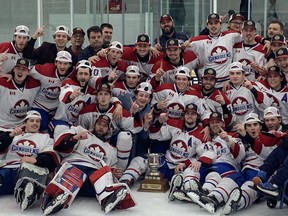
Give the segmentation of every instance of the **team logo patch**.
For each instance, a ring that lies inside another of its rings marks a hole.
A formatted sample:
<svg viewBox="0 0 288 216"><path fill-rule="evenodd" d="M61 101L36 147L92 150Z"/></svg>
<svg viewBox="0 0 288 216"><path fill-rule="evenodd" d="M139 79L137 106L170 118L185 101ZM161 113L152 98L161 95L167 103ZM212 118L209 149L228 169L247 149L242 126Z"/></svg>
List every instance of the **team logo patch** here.
<svg viewBox="0 0 288 216"><path fill-rule="evenodd" d="M97 144L93 144L89 145L90 146L84 148L84 154L88 155L88 157L97 162L101 161L102 160L106 162L107 161L106 156L105 150L99 145Z"/></svg>
<svg viewBox="0 0 288 216"><path fill-rule="evenodd" d="M253 72L255 72L253 68L250 66L251 62L249 59L241 59L237 62L240 62L242 65L243 69L245 73L245 74L249 74Z"/></svg>
<svg viewBox="0 0 288 216"><path fill-rule="evenodd" d="M213 62L217 64L222 64L226 62L226 61L232 57L231 52L230 52L223 46L217 46L213 48L211 52L210 56L208 56L208 58L209 62Z"/></svg>
<svg viewBox="0 0 288 216"><path fill-rule="evenodd" d="M171 155L174 159L187 158L188 158L187 146L183 140L175 140L171 145L169 150Z"/></svg>
<svg viewBox="0 0 288 216"><path fill-rule="evenodd" d="M10 109L10 114L15 116L17 118L21 119L25 117L26 113L30 110L30 106L28 101L24 99L23 99L21 100L20 100L15 104L13 108Z"/></svg>
<svg viewBox="0 0 288 216"><path fill-rule="evenodd" d="M73 118L77 118L80 112L84 106L85 104L85 102L81 100L78 101L72 105L69 105L68 110L71 114L71 115Z"/></svg>
<svg viewBox="0 0 288 216"><path fill-rule="evenodd" d="M36 144L31 140L25 139L19 141L15 144L13 144L11 150L12 152L17 154L19 157L28 156L34 156L38 155L39 151L39 148L36 148Z"/></svg>
<svg viewBox="0 0 288 216"><path fill-rule="evenodd" d="M252 104L251 104L243 97L237 97L232 101L232 105L233 111L236 115L242 116L246 114L248 112L253 110L253 108Z"/></svg>
<svg viewBox="0 0 288 216"><path fill-rule="evenodd" d="M43 88L42 91L45 95L46 98L50 100L55 100L59 98L60 92L60 87L49 87L47 88Z"/></svg>
<svg viewBox="0 0 288 216"><path fill-rule="evenodd" d="M184 113L185 109L183 105L178 103L172 103L168 105L167 109L169 117L175 118L179 118L184 116Z"/></svg>

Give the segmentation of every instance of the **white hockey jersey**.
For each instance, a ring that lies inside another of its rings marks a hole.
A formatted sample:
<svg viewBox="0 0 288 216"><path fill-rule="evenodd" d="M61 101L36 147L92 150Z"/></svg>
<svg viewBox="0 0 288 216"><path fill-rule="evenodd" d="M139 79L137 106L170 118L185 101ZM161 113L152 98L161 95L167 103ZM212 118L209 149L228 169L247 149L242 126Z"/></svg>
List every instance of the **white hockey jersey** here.
<svg viewBox="0 0 288 216"><path fill-rule="evenodd" d="M40 83L32 77L27 76L23 89L19 89L12 79L8 83L6 78L0 78L0 105L1 103L0 110L0 126L1 130L10 129L17 127L21 124L28 110L30 110L34 100L40 88Z"/></svg>
<svg viewBox="0 0 288 216"><path fill-rule="evenodd" d="M263 45L261 44L256 44L255 46L251 47L245 47L242 41L241 43L236 43L233 48L233 62L241 62L246 75L247 79L251 81L255 81L258 76L256 73L254 68L252 68L250 64L254 61L258 63L259 67L264 67L266 63L265 52L263 49Z"/></svg>
<svg viewBox="0 0 288 216"><path fill-rule="evenodd" d="M191 45L187 49L193 51L197 56L201 64L205 65L202 69L198 70L198 75L201 79L206 68L212 68L216 70L217 81L215 87L218 88L223 87L223 83L229 79L229 67L233 59L233 46L237 43L243 41L242 37L239 32L231 31L225 31L227 32L222 32L219 36L214 38L207 35L196 36L189 39Z"/></svg>
<svg viewBox="0 0 288 216"><path fill-rule="evenodd" d="M62 163L67 162L71 163L73 165L80 165L93 168L94 169L99 169L106 165L110 167L115 167L117 160L117 149L111 145L107 142L104 142L91 133L89 133L87 139L82 140L78 141L74 148L67 152L58 152L64 156ZM80 126L75 127L73 126L67 131L63 131L56 140L54 146L58 146L63 139L65 137L69 135L74 135L83 131L88 131Z"/></svg>
<svg viewBox="0 0 288 216"><path fill-rule="evenodd" d="M2 42L4 43L0 43L0 53L3 53L8 49L7 55L8 59L3 62L0 67L1 67L2 74L5 74L11 72L14 67L15 66L18 59L22 58L23 54L23 53L18 52L15 47L13 43L14 42Z"/></svg>
<svg viewBox="0 0 288 216"><path fill-rule="evenodd" d="M8 149L5 160L6 164L5 168L10 168L19 167L20 165L20 159L25 156L33 157L37 157L38 154L43 152L47 153L52 154L53 158L60 163L60 159L58 154L54 152L53 148L54 140L50 138L49 134L41 133L25 133L21 135L19 135L14 137L13 140Z"/></svg>
<svg viewBox="0 0 288 216"><path fill-rule="evenodd" d="M36 97L32 106L32 107L39 108L44 110L48 113L55 112L59 104L59 101L60 89L62 85L63 80L67 79L71 76L72 72L66 76L64 77L59 77L57 73L57 68L55 64L49 63L42 65L36 65L30 70L29 75L36 79L37 80L39 80L41 84L41 88Z"/></svg>

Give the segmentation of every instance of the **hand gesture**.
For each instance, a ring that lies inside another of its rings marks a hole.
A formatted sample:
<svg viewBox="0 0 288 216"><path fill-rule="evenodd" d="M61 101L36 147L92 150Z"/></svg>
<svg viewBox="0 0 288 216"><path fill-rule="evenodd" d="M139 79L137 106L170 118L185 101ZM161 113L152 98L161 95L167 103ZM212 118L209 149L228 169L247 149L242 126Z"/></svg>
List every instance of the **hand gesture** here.
<svg viewBox="0 0 288 216"><path fill-rule="evenodd" d="M244 87L250 90L254 87L253 86L251 82L250 80L249 82L249 80L245 78L243 85Z"/></svg>
<svg viewBox="0 0 288 216"><path fill-rule="evenodd" d="M168 104L169 100L170 99L167 99L163 100L157 103L157 109L160 109L161 110L166 108Z"/></svg>
<svg viewBox="0 0 288 216"><path fill-rule="evenodd" d="M24 133L25 125L21 125L20 127L17 127L13 129L13 130L9 135L10 137L14 137L20 135Z"/></svg>
<svg viewBox="0 0 288 216"><path fill-rule="evenodd" d="M229 142L228 134L223 128L219 126L220 133L218 134L220 138L226 141L227 142Z"/></svg>
<svg viewBox="0 0 288 216"><path fill-rule="evenodd" d="M162 46L160 44L160 40L158 36L157 41L157 42L154 47L159 51L162 51Z"/></svg>
<svg viewBox="0 0 288 216"><path fill-rule="evenodd" d="M166 122L168 119L168 114L166 113L161 113L159 116L159 117L158 121L162 124Z"/></svg>
<svg viewBox="0 0 288 216"><path fill-rule="evenodd" d="M246 135L246 131L243 123L238 123L238 124L234 126L235 130L242 136L244 137Z"/></svg>
<svg viewBox="0 0 288 216"><path fill-rule="evenodd" d="M161 78L165 72L163 69L163 64L161 61L160 66L156 71L156 73L155 77L156 81L160 81L161 79Z"/></svg>
<svg viewBox="0 0 288 216"><path fill-rule="evenodd" d="M161 53L159 50L154 47L150 47L150 55L154 57L155 58L157 58Z"/></svg>
<svg viewBox="0 0 288 216"><path fill-rule="evenodd" d="M215 100L222 105L225 105L225 100L222 94L218 93L220 94L216 95Z"/></svg>
<svg viewBox="0 0 288 216"><path fill-rule="evenodd" d="M41 27L37 28L35 32L32 37L32 38L36 39L44 35L44 30L46 26L46 24Z"/></svg>
<svg viewBox="0 0 288 216"><path fill-rule="evenodd" d="M146 113L144 116L144 128L148 127L153 119L153 114L154 108L153 108L149 111L151 112Z"/></svg>
<svg viewBox="0 0 288 216"><path fill-rule="evenodd" d="M210 130L209 126L207 126L199 133L204 133L204 137L203 135L204 142L205 141L211 140Z"/></svg>
<svg viewBox="0 0 288 216"><path fill-rule="evenodd" d="M131 106L130 111L132 114L136 114L139 110L140 108L138 104L137 104L135 100L134 103L131 96L130 98L130 102Z"/></svg>
<svg viewBox="0 0 288 216"><path fill-rule="evenodd" d="M72 101L81 94L81 90L80 92L81 88L80 87L76 89L75 89L70 95L69 97L71 101Z"/></svg>
<svg viewBox="0 0 288 216"><path fill-rule="evenodd" d="M81 131L81 132L73 136L73 139L77 140L80 141L78 140L83 140L88 138L88 135L89 131Z"/></svg>
<svg viewBox="0 0 288 216"><path fill-rule="evenodd" d="M0 65L2 65L4 61L6 61L8 58L7 54L9 50L9 48L7 49L2 53L0 53Z"/></svg>
<svg viewBox="0 0 288 216"><path fill-rule="evenodd" d="M109 82L114 81L116 82L118 78L116 71L117 71L117 66L109 73L108 78L108 80ZM112 89L112 86L111 87Z"/></svg>

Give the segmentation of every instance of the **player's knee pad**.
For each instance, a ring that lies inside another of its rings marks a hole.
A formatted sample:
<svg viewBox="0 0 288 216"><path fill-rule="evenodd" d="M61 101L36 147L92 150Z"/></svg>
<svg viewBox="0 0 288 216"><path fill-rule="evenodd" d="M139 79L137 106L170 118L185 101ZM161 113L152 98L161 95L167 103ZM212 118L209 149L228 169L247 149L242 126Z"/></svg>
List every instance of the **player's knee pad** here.
<svg viewBox="0 0 288 216"><path fill-rule="evenodd" d="M40 196L44 190L46 186L47 180L48 180L49 170L46 168L39 167L33 164L27 163L22 163L19 169L18 175L16 181L17 181L14 190L14 197L16 198L16 202L21 204L20 205L21 209L24 210L32 206L37 199L39 199Z"/></svg>
<svg viewBox="0 0 288 216"><path fill-rule="evenodd" d="M191 185L190 185L189 181L193 180L197 180L199 183L200 174L199 172L195 172L193 169L187 168L183 171L182 175L183 177L183 184L184 190L189 190L191 189Z"/></svg>
<svg viewBox="0 0 288 216"><path fill-rule="evenodd" d="M107 166L105 166L101 168L92 173L89 177L89 179L91 183L94 187L96 194L96 196L100 204L101 204L103 199L110 195L110 194L114 192L109 190L109 189L114 182L114 179L111 170L111 168Z"/></svg>
<svg viewBox="0 0 288 216"><path fill-rule="evenodd" d="M220 182L221 178L220 174L216 172L212 172L208 173L205 179L205 183L203 184L203 188L209 191L211 191L216 187L219 182Z"/></svg>
<svg viewBox="0 0 288 216"><path fill-rule="evenodd" d="M228 199L228 197L231 192L234 188L238 187L238 185L233 179L229 178L222 178L218 184L216 188L215 187L211 193L214 194L218 201L221 201L219 200L226 202Z"/></svg>
<svg viewBox="0 0 288 216"><path fill-rule="evenodd" d="M130 163L128 167L124 172L120 179L119 180L120 182L125 180L132 181L130 180L136 181L139 177L139 176L145 172L146 172L147 168L148 167L146 162L145 159L139 156L134 158L133 158Z"/></svg>
<svg viewBox="0 0 288 216"><path fill-rule="evenodd" d="M44 195L42 203L42 209L44 214L48 214L55 213L59 211L64 208L68 208L71 203L72 203L87 177L86 174L74 166L66 162L65 162L58 171L54 177L47 186L44 191Z"/></svg>
<svg viewBox="0 0 288 216"><path fill-rule="evenodd" d="M252 203L256 201L258 197L257 191L253 189L254 183L251 181L246 181L241 187L242 192L242 196L240 202L241 200L241 208L245 208L249 207Z"/></svg>
<svg viewBox="0 0 288 216"><path fill-rule="evenodd" d="M117 168L121 168L121 169L125 170L128 164L129 158L133 143L132 134L131 132L126 131L122 131L118 134L117 141L117 146L116 144L117 150L117 155L118 159Z"/></svg>

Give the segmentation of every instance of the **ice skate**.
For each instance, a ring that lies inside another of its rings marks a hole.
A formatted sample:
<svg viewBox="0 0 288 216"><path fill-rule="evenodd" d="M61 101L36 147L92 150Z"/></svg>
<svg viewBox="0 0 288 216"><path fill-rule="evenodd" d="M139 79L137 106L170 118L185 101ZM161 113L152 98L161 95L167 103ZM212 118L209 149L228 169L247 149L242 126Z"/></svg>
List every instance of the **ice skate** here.
<svg viewBox="0 0 288 216"><path fill-rule="evenodd" d="M232 211L236 211L239 207L239 202L241 198L242 194L242 192L240 188L234 188L229 195L229 197L225 205L222 210L221 214L219 215L229 215Z"/></svg>
<svg viewBox="0 0 288 216"><path fill-rule="evenodd" d="M197 203L200 207L202 207L206 210L211 213L215 213L219 204L219 202L215 199L217 198L201 195L202 194L198 191L192 191L187 193L187 195L191 198L193 202Z"/></svg>
<svg viewBox="0 0 288 216"><path fill-rule="evenodd" d="M169 193L168 198L169 201L173 201L174 199L174 195L173 197L174 192L181 189L183 181L183 179L182 175L174 175L171 180L171 184Z"/></svg>
<svg viewBox="0 0 288 216"><path fill-rule="evenodd" d="M58 212L64 208L65 204L65 203L68 199L69 198L69 194L64 192L58 195L51 200L43 210L43 214L46 215L53 214Z"/></svg>
<svg viewBox="0 0 288 216"><path fill-rule="evenodd" d="M210 193L205 189L203 189L203 188L199 181L195 179L191 179L193 180L189 180L190 189L193 191L197 191L200 192L201 195L207 195Z"/></svg>
<svg viewBox="0 0 288 216"><path fill-rule="evenodd" d="M174 199L181 200L179 201L184 201L193 202L189 196L187 196L187 192L190 192L186 190L177 190L175 191L174 191L173 195L172 195Z"/></svg>
<svg viewBox="0 0 288 216"><path fill-rule="evenodd" d="M126 188L122 187L116 191L108 198L106 202L103 203L102 208L102 209L105 213L106 214L115 209L118 204L124 199L128 191Z"/></svg>
<svg viewBox="0 0 288 216"><path fill-rule="evenodd" d="M33 205L36 199L37 194L36 193L36 189L35 184L32 183L34 182L28 182L23 190L22 197L20 204L21 209L22 211L25 210Z"/></svg>

